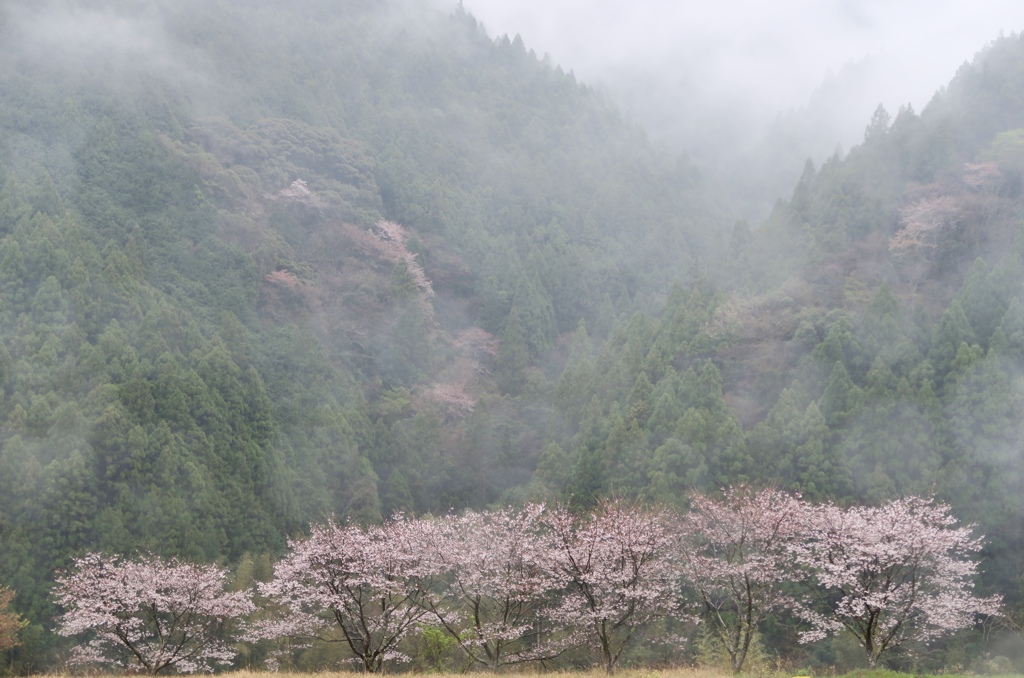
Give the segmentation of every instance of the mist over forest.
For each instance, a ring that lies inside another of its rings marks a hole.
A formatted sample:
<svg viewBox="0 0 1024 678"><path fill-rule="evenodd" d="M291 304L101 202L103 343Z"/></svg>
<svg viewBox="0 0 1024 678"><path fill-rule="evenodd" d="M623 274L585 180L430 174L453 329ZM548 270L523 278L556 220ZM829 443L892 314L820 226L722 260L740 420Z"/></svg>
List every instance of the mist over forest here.
<svg viewBox="0 0 1024 678"><path fill-rule="evenodd" d="M0 597L25 622L15 647L0 646L0 673L26 674L63 668L76 641L56 634L55 579L88 552L174 558L226 567L236 591L268 579L292 540L331 520L367 528L401 515L423 517L544 503L584 514L611 498L685 513L693 496L744 484L798 494L809 504L878 507L910 495L933 497L980 538L977 595L1003 597L1003 616L892 655L892 667L925 671L1024 667L1024 149L1024 38L1007 24L951 57L956 39L940 46L952 64L929 91L879 92L878 74L914 71L899 60L928 41L841 62L830 74L818 63L776 86L755 71L726 84L752 60L729 40L665 46L665 35L651 36L651 61L630 57L630 41L610 42L603 60L567 39L563 53L549 42L558 23L506 35L501 8L410 0L8 0L0 5ZM764 655L782 666L844 672L864 663L840 636L802 644L800 619L783 612L756 627ZM669 627L680 644L637 643L622 665L696 663L713 654L697 626ZM292 653L293 667L336 667L347 655L337 644ZM254 641L235 665L260 666L272 650ZM583 651L562 658L564 668L588 664ZM674 59L684 60L674 81L661 70ZM899 19L867 2L869 18Z"/></svg>
<svg viewBox="0 0 1024 678"><path fill-rule="evenodd" d="M787 198L808 156L820 165L840 148L843 153L862 142L865 124L879 102L892 112L907 104L920 111L959 68L995 37L1018 29L1024 17L1016 4L1002 0L988 0L968 7L953 3L935 3L925 11L914 3L781 1L770 4L741 0L710 6L684 2L668 6L653 0L640 0L627 6L608 1L597 5L569 0L508 3L467 1L466 6L493 34L519 34L540 54L546 53L589 84L604 91L655 139L675 152L686 152L700 168L728 191L729 203L751 222L763 221L778 198Z"/></svg>

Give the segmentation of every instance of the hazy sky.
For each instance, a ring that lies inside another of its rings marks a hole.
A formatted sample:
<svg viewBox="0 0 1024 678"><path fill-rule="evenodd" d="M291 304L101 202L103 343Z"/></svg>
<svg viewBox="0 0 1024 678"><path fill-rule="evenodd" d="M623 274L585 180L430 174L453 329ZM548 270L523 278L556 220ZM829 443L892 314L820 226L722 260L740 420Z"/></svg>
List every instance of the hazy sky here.
<svg viewBox="0 0 1024 678"><path fill-rule="evenodd" d="M711 107L750 107L753 118L771 119L781 110L804 105L828 72L837 73L849 63L869 64L870 77L861 79L864 113L856 112L858 134L879 101L892 111L910 101L919 112L937 88L950 80L957 68L1002 31L1009 33L1024 30L1024 1L1009 0L677 0L464 0L465 7L482 21L491 35L520 33L529 48L550 53L553 59L591 84L609 80L612 89L635 98L639 108L670 103L669 92ZM645 91L656 86L666 90L653 101L642 101ZM644 88L629 87L629 80L643 81Z"/></svg>

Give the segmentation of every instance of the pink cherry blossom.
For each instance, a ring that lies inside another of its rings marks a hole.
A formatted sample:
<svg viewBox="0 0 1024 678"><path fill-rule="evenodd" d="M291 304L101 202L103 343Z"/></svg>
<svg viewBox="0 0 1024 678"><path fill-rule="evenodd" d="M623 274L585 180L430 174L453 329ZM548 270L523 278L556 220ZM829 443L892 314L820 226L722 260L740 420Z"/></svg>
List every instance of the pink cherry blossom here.
<svg viewBox="0 0 1024 678"><path fill-rule="evenodd" d="M434 547L450 568L449 584L439 599L431 601L430 606L440 623L457 641L470 660L495 671L504 665L554 658L566 649L563 636L553 629L550 620L556 596L567 582L554 563L555 554L542 536L544 505L529 505L520 510L469 512L441 520L445 538Z"/></svg>
<svg viewBox="0 0 1024 678"><path fill-rule="evenodd" d="M729 655L734 673L741 671L758 626L771 611L785 605L784 584L794 577L789 548L800 537L801 519L805 506L799 498L773 489L754 490L746 486L726 489L720 499L697 494L691 498L691 511L685 517L683 523L686 537L680 555L686 578L696 592L704 618Z"/></svg>
<svg viewBox="0 0 1024 678"><path fill-rule="evenodd" d="M213 670L216 665L228 665L237 654L228 641L228 632L235 621L255 611L250 594L245 591L225 592L226 572L216 566L189 563L173 559L166 561L152 555L131 559L93 553L76 560L71 571L62 573L56 578L55 599L66 610L59 620L57 632L66 636L89 634L89 640L76 648L73 662L111 664L129 670L142 670L154 674L168 668L184 673Z"/></svg>
<svg viewBox="0 0 1024 678"><path fill-rule="evenodd" d="M605 670L611 674L636 631L654 620L670 616L683 617L678 596L680 570L675 558L677 537L670 514L660 509L646 510L617 501L605 501L590 516L580 517L564 508L550 510L544 517L558 575L567 581L567 592L553 617L560 623L594 645Z"/></svg>
<svg viewBox="0 0 1024 678"><path fill-rule="evenodd" d="M853 507L844 509L828 503L805 512L804 539L793 543L791 553L806 575L807 592L794 603L795 612L812 626L801 638L805 643L845 630L853 634L865 650L869 666L874 667L882 653L910 641L926 642L955 630L974 626L978 616L999 614L1001 597L976 597L972 591L978 563L973 557L983 542L972 535L972 526L958 527L947 506L928 499L913 497L894 501L879 507Z"/></svg>
<svg viewBox="0 0 1024 678"><path fill-rule="evenodd" d="M425 546L426 541L436 541L429 533L437 528L429 521L412 521L399 516L382 525L365 528L331 522L313 527L308 538L290 541L290 553L275 566L275 579L259 587L280 613L257 624L252 638L291 638L343 642L366 672L379 672L387 662L409 660L398 648L401 641L430 613L421 600L444 566Z"/></svg>

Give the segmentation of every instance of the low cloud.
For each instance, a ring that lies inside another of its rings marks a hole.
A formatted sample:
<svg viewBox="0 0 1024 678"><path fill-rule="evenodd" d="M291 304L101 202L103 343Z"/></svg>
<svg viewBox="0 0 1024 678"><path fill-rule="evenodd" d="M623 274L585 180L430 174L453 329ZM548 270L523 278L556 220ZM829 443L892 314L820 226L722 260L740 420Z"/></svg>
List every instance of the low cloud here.
<svg viewBox="0 0 1024 678"><path fill-rule="evenodd" d="M7 25L10 42L29 57L51 59L109 57L131 57L162 62L169 60L170 51L162 30L153 18L137 17L62 3L43 3L34 4L22 3L7 8Z"/></svg>
<svg viewBox="0 0 1024 678"><path fill-rule="evenodd" d="M551 54L554 60L589 83L607 86L625 108L646 123L700 115L702 111L742 110L738 118L764 126L782 112L805 106L816 90L851 64L869 64L870 77L857 83L862 101L856 111L859 121L846 123L836 144L858 140L873 108L880 102L893 110L909 102L919 111L937 90L952 77L958 67L999 34L1024 29L1024 7L1014 0L979 0L968 5L950 0L922 2L918 0L781 0L769 3L758 0L729 0L719 3L639 0L629 3L608 0L465 0L465 6L494 34L521 34L528 47ZM652 129L655 135L665 132L678 137L681 131Z"/></svg>
<svg viewBox="0 0 1024 678"><path fill-rule="evenodd" d="M0 42L0 52L6 54L5 58L23 59L81 76L91 82L93 78L110 85L115 85L119 77L129 73L143 73L169 81L195 86L205 80L182 46L171 38L163 26L163 17L156 12L135 6L110 3L86 3L63 0L45 1L36 2L12 2L2 9L3 38Z"/></svg>

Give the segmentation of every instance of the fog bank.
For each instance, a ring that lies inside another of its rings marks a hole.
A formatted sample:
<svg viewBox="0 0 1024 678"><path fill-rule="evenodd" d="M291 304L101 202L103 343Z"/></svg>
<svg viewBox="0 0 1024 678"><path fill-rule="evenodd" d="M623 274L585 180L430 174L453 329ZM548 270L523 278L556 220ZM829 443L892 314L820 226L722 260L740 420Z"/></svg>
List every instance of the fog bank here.
<svg viewBox="0 0 1024 678"><path fill-rule="evenodd" d="M686 150L714 175L756 149L780 118L789 114L788 125L807 128L806 153L819 161L840 146L845 149L860 141L874 108L881 103L892 112L909 103L919 112L960 66L1001 33L1024 29L1024 5L1010 0L980 0L969 4L951 1L789 0L767 3L751 0L729 0L719 3L636 0L628 4L609 0L465 0L464 6L482 22L491 35L520 34L528 47L550 57L588 83L605 89L636 120L675 151Z"/></svg>

